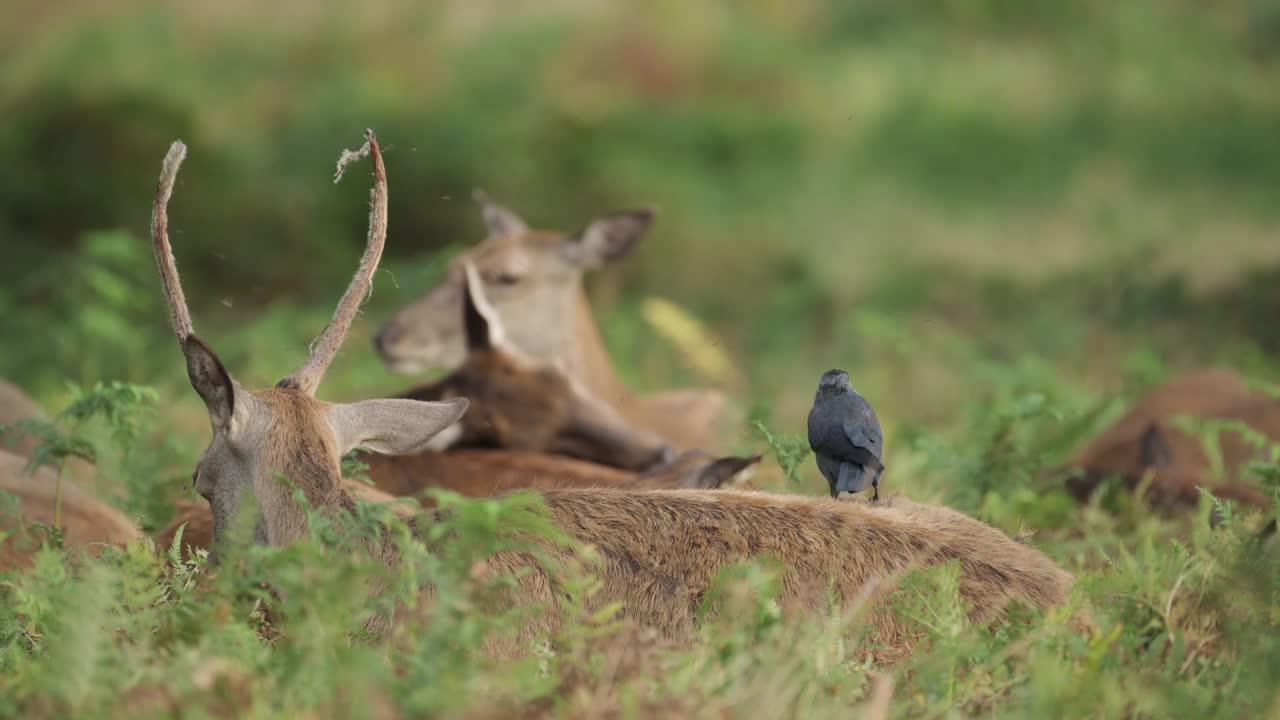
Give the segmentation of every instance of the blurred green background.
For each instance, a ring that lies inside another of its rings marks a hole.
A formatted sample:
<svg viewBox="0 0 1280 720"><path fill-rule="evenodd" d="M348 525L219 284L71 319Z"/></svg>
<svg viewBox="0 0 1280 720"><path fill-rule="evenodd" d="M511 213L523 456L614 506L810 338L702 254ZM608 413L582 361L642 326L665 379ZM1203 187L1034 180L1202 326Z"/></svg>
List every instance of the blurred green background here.
<svg viewBox="0 0 1280 720"><path fill-rule="evenodd" d="M1100 630L1087 638L1065 629L1065 618L964 629L952 579L905 611L933 648L898 669L894 716L1229 717L1275 715L1280 585L1274 560L1238 528L1209 532L1208 508L1168 523L1113 486L1083 510L1047 472L1148 386L1178 371L1220 363L1263 381L1280 382L1280 9L1275 0L657 0L641 4L584 0L332 1L0 0L0 371L56 412L72 395L65 382L127 381L154 386L159 401L124 438L119 420L74 430L102 435L97 492L153 531L173 517L173 499L195 500L190 472L210 430L169 327L147 234L155 181L168 144L179 137L191 147L170 208L170 231L197 328L246 387L268 387L299 364L349 280L366 239L368 163L335 186L334 160L374 127L383 146L390 182L390 237L375 289L319 394L327 400L383 396L426 378L388 374L369 344L376 327L436 282L448 257L484 234L470 191L478 186L540 228L571 231L608 210L656 203L660 220L626 260L589 278L598 321L623 376L640 390L719 383L774 439L744 423L733 449L764 452L790 472L787 491L826 494L802 434L818 375L841 366L875 406L886 432L886 488L967 512L1008 532L1036 528L1034 543L1077 574ZM321 689L387 686L405 711L478 704L547 686L544 653L520 671L485 669L471 652L489 620L461 608L405 648L349 642L354 566L295 543L252 574L222 573L221 591L189 593L188 574L132 551L123 568L72 582L54 552L30 578L1 588L0 641L0 707L87 709L106 701L138 718L129 687L174 687L207 659L229 658L257 682L256 708L298 715L330 702ZM689 665L652 666L643 685L743 716L847 717L867 669L855 644L831 646L823 623L781 624L755 608L708 632ZM701 377L693 358L645 320L653 298L671 301L699 319L736 368L729 379ZM267 640L244 601L263 578L298 583L290 632ZM469 568L507 520L482 504L446 567ZM614 668L576 650L553 661L605 669L583 675L593 694ZM208 695L173 696L182 713L221 712ZM773 466L760 480L783 483Z"/></svg>
<svg viewBox="0 0 1280 720"><path fill-rule="evenodd" d="M708 382L641 317L641 302L652 295L677 302L706 323L743 378L730 388L742 406L788 430L798 430L820 372L845 366L892 428L945 430L992 398L1032 387L1069 410L1130 393L1173 370L1218 362L1275 380L1280 321L1280 5L1265 1L793 0L624 3L552 1L184 3L7 0L0 25L0 373L54 404L64 380L122 379L156 385L198 437L205 421L169 332L146 235L155 176L169 141L180 137L192 148L171 207L173 239L197 324L242 383L270 385L299 362L351 273L363 243L368 191L363 174L333 185L334 160L373 126L385 146L391 187L389 248L373 296L322 394L335 399L397 391L413 379L386 374L369 347L373 328L433 283L447 254L482 237L470 190L479 185L537 226L568 231L611 209L655 202L661 219L629 259L590 279L599 319L622 372L640 389Z"/></svg>

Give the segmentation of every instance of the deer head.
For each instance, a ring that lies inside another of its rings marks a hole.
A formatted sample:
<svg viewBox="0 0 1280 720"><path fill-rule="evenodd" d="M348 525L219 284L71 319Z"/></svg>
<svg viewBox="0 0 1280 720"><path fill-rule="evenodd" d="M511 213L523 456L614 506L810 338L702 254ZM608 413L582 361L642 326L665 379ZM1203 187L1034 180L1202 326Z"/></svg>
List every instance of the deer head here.
<svg viewBox="0 0 1280 720"><path fill-rule="evenodd" d="M508 343L504 325L488 300L477 268L464 258L460 323L464 335L465 359L461 366L439 381L411 389L401 396L428 401L464 396L470 400L469 411L458 423L436 437L428 446L436 451L451 447L494 448L562 454L628 470L645 470L659 467L673 458L675 453L658 435L630 424L611 407L597 399L589 390L551 363L531 358Z"/></svg>
<svg viewBox="0 0 1280 720"><path fill-rule="evenodd" d="M164 160L153 207L152 226L153 247L174 330L184 354L190 382L207 407L213 437L199 459L193 477L195 490L209 502L213 516L213 540L218 545L245 501L253 499L261 510L254 529L254 541L280 545L290 542L305 530L305 515L277 476L282 475L297 484L311 504L325 508L341 500L340 456L356 446L382 453L404 453L423 448L436 433L460 419L468 405L464 397L436 403L402 399L383 399L343 404L324 402L314 397L326 370L340 348L361 302L367 296L385 243L387 216L387 179L378 143L372 131L366 131L367 141L358 153L345 153L339 163L339 177L346 162L367 154L372 156L374 178L367 246L356 272L327 327L311 346L309 357L299 369L268 390L247 390L237 383L208 344L195 335L167 233L167 207L186 148L181 141L174 142Z"/></svg>
<svg viewBox="0 0 1280 720"><path fill-rule="evenodd" d="M566 357L575 341L573 319L585 300L582 291L583 272L601 267L626 255L653 222L655 210L647 208L618 211L600 216L572 235L530 229L517 214L491 201L480 189L474 195L480 206L489 237L453 259L444 282L395 314L375 335L374 346L386 365L396 372L414 372L430 367L456 368L465 358L464 332L460 311L464 296L464 262L474 265L482 284L482 290L510 333L509 344L540 360Z"/></svg>

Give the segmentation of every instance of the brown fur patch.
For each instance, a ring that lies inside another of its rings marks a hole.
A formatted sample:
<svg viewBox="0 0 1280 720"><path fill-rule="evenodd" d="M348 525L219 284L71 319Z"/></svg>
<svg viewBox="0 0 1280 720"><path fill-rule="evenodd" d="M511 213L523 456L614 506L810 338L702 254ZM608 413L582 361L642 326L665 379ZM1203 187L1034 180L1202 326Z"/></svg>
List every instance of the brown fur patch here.
<svg viewBox="0 0 1280 720"><path fill-rule="evenodd" d="M1223 418L1240 420L1274 440L1280 440L1280 401L1250 387L1236 372L1222 369L1206 369L1182 374L1149 391L1122 417L1073 455L1069 465L1084 472L1068 481L1067 488L1078 500L1085 501L1107 475L1119 475L1130 489L1138 488L1147 469L1142 464L1144 435L1154 423L1167 447L1169 465L1155 470L1146 499L1155 506L1165 508L1191 508L1197 506L1200 495L1196 487L1201 486L1220 496L1265 509L1271 507L1268 498L1254 487L1239 483L1219 483L1209 478L1210 463L1199 440L1170 423L1175 416L1186 415L1202 418ZM1224 470L1228 477L1236 477L1247 462L1257 456L1257 451L1235 432L1223 432L1219 437Z"/></svg>
<svg viewBox="0 0 1280 720"><path fill-rule="evenodd" d="M287 478L299 488L312 506L322 508L334 504L341 495L341 474L339 456L327 417L329 404L311 397L301 390L273 388L252 393L270 410L271 422L262 444L260 467L254 481L254 492L264 520L268 543L277 545L286 544L306 531L305 512L293 500L290 489L278 480L278 475Z"/></svg>
<svg viewBox="0 0 1280 720"><path fill-rule="evenodd" d="M652 471L638 474L594 463L548 453L502 450L459 449L445 452L429 451L403 456L391 456L363 453L358 458L369 466L369 477L379 489L396 496L418 496L426 489L440 488L475 497L489 496L513 490L611 487L638 490L693 487L704 480L704 473L714 473L720 481L726 471L740 471L757 461L759 457L720 459L695 451L686 452L671 463Z"/></svg>
<svg viewBox="0 0 1280 720"><path fill-rule="evenodd" d="M902 497L875 504L780 496L744 491L637 491L601 490L549 490L543 493L558 525L581 541L597 547L603 560L598 572L605 586L592 603L625 602L625 617L675 640L693 638L695 607L721 567L740 558L770 556L780 560L784 569L782 605L810 612L823 612L828 581L848 603L862 596L866 589L912 566L926 567L953 559L961 563L961 596L972 606L971 619L978 621L999 617L1009 602L1018 597L1044 609L1063 602L1073 577L1036 549L1017 542L992 527L947 508L916 504ZM889 643L906 641L900 622L885 610L874 610L867 619L879 639ZM531 561L526 555L498 555L489 565L489 571L511 571ZM556 588L554 577L542 576L517 599L548 601L552 598L529 588ZM542 615L534 623L544 629L556 621ZM565 561L573 554L553 550Z"/></svg>
<svg viewBox="0 0 1280 720"><path fill-rule="evenodd" d="M470 404L460 423L461 435L453 444L459 448L488 448L555 453L630 470L641 470L654 466L664 451L658 438L645 431L628 426L617 416L604 417L588 400L580 397L568 378L556 368L530 363L496 348L471 351L462 366L441 380L405 391L400 397L427 401L466 397Z"/></svg>

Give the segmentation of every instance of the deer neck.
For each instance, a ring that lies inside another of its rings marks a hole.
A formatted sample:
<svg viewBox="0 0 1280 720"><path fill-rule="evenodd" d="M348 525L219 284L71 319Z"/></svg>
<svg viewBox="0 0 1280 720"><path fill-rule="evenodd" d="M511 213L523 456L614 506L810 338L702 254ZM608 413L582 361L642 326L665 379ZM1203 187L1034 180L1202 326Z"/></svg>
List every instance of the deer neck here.
<svg viewBox="0 0 1280 720"><path fill-rule="evenodd" d="M340 470L337 462L330 463L322 461L318 463L284 463L286 469L259 477L254 484L254 492L261 514L261 540L276 546L285 545L306 534L308 526L306 509L295 500L294 487L302 491L308 505L321 512L328 513L339 511L351 503L342 487ZM317 452L310 460L319 459Z"/></svg>
<svg viewBox="0 0 1280 720"><path fill-rule="evenodd" d="M601 399L609 404L619 408L627 406L633 401L633 396L616 372L595 322L591 308L583 287L579 284L570 312L571 322L568 344L568 352L560 360L564 365L565 371L582 382Z"/></svg>

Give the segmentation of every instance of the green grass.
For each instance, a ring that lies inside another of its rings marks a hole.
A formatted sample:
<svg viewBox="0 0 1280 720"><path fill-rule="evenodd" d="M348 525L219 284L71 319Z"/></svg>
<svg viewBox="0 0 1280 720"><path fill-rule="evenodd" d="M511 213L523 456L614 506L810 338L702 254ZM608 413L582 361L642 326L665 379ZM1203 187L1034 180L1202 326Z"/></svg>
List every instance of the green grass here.
<svg viewBox="0 0 1280 720"><path fill-rule="evenodd" d="M0 579L0 717L299 716L507 716L519 709L562 716L844 717L866 710L876 683L892 682L892 717L1262 717L1280 712L1280 569L1274 545L1253 545L1251 516L1210 533L1206 506L1183 518L1156 517L1111 487L1080 508L1046 474L1146 387L1180 370L1220 363L1267 382L1280 381L1276 225L1280 218L1280 16L1267 3L934 1L655 3L642 13L605 3L359 3L179 5L133 0L106 9L74 1L55 14L22 0L5 14L0 82L0 371L56 411L79 397L66 383L130 382L152 387L159 402L140 405L133 433L98 418L63 428L93 445L102 476L95 491L154 530L182 497L209 428L169 330L146 238L153 184L167 143L180 136L192 148L170 210L172 235L197 327L243 384L268 387L298 364L329 315L363 243L368 194L358 181L332 185L333 159L371 125L383 140L390 182L390 242L373 294L321 391L326 400L387 395L418 379L386 374L367 344L378 323L434 283L450 253L480 237L469 190L478 185L538 226L570 230L608 209L655 202L661 219L624 264L590 279L602 331L625 379L645 390L701 383L694 370L644 322L640 306L651 295L673 300L707 323L741 371L733 400L768 431L743 423L735 447L764 453L780 491L826 492L800 437L817 376L842 366L876 406L887 431L887 487L963 510L1012 533L1030 526L1036 544L1080 577L1069 610L1087 606L1096 626L1088 635L1070 628L1067 611L1042 615L1023 608L991 629L963 624L949 567L903 577L899 611L928 639L909 660L876 668L851 616L780 618L766 600L777 579L766 565L732 568L699 644L665 649L570 606L573 623L514 663L494 663L476 651L484 634L514 627L465 573L533 509L519 501L458 501L456 542L429 552L404 540L410 579L436 583L439 603L388 641L363 637L358 622L371 609L353 587L376 570L331 527L289 549L253 549L240 572L215 574L144 546L86 561L50 548L32 570ZM288 591L283 601L261 591L266 578Z"/></svg>
<svg viewBox="0 0 1280 720"><path fill-rule="evenodd" d="M618 712L755 717L845 716L867 701L866 690L886 677L893 686L892 715L905 717L997 713L1004 717L1079 716L1262 716L1273 704L1280 646L1272 638L1280 613L1280 567L1273 542L1259 545L1251 518L1229 515L1225 527L1209 531L1205 506L1191 517L1162 520L1119 494L1110 504L1079 507L1039 473L1067 438L1085 433L1101 419L1092 409L1055 401L1050 394L1009 392L969 415L953 440L925 432L897 436L893 477L915 497L959 507L1013 533L1025 524L1039 530L1033 541L1079 575L1068 605L1047 613L1016 605L1006 620L987 627L968 625L956 591L958 565L901 576L891 601L897 614L920 636L914 653L890 667L876 663L877 647L859 632L857 606L809 617L781 616L772 601L779 590L776 568L766 561L729 566L705 601L702 639L690 648L664 646L605 612L587 612L581 603L594 588L589 565L566 569L571 599L560 611L571 621L516 660L494 661L482 652L484 640L515 631L521 615L485 600L504 578L476 582L472 565L499 550L525 548L533 537L555 537L536 496L467 500L444 492L437 500L454 511L427 531L425 547L398 521L371 507L344 521L312 515L309 537L285 548L252 547L211 575L202 558L183 562L176 551L143 543L93 559L51 547L38 554L33 570L10 573L0 587L0 715L160 717L173 712L252 715L384 716L382 711L445 717L532 712L582 717ZM83 413L76 428L110 456L147 441L132 432L163 421L135 390L97 389L74 406L104 414L100 422ZM421 581L436 588L430 603L386 638L369 637L360 624L392 598L412 602ZM387 524L405 559L390 576L351 540ZM361 588L378 579L391 583L382 601L370 601ZM784 458L793 456L787 437L768 437ZM1094 626L1082 632L1071 620L1084 609ZM128 483L134 496L148 492L135 478Z"/></svg>

